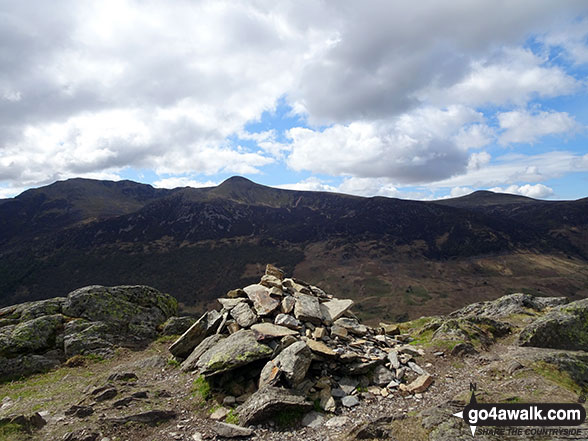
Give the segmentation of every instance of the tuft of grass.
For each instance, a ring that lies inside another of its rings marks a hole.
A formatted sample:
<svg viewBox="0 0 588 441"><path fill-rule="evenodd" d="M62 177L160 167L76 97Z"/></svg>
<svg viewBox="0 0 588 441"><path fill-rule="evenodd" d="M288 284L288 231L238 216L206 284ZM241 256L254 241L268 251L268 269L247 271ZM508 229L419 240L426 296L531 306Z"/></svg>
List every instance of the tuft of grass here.
<svg viewBox="0 0 588 441"><path fill-rule="evenodd" d="M537 361L531 366L534 371L545 378L557 384L563 388L578 394L583 392L581 387L572 379L568 373L559 369L555 365L542 361Z"/></svg>
<svg viewBox="0 0 588 441"><path fill-rule="evenodd" d="M27 436L25 432L22 430L22 426L12 423L7 423L1 424L0 422L0 441L16 441L25 440Z"/></svg>
<svg viewBox="0 0 588 441"><path fill-rule="evenodd" d="M167 361L167 365L172 367L175 368L179 367L181 363L175 358L174 357L170 357Z"/></svg>
<svg viewBox="0 0 588 441"><path fill-rule="evenodd" d="M180 336L178 335L160 335L156 340L157 343L171 343L177 340Z"/></svg>
<svg viewBox="0 0 588 441"><path fill-rule="evenodd" d="M193 397L197 397L206 402L211 396L211 386L207 379L201 375L193 381L191 392Z"/></svg>
<svg viewBox="0 0 588 441"><path fill-rule="evenodd" d="M238 425L239 424L239 420L238 415L234 410L235 409L230 409L230 410L225 419L225 422L230 424L234 424Z"/></svg>

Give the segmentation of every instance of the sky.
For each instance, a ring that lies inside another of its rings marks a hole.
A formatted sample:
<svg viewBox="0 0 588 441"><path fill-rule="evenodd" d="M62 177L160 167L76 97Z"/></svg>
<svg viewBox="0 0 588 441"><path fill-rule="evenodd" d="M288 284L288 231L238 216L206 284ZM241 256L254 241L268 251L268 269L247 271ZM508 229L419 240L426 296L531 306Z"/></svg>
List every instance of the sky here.
<svg viewBox="0 0 588 441"><path fill-rule="evenodd" d="M461 196L480 189L512 193L543 199L576 199L588 196L588 3L584 0L464 0L440 1L309 0L191 1L184 0L0 1L0 198L12 197L30 188L74 177L115 180L128 179L164 188L214 186L231 176L241 175L261 184L290 189L332 191L367 196L382 196L425 200Z"/></svg>

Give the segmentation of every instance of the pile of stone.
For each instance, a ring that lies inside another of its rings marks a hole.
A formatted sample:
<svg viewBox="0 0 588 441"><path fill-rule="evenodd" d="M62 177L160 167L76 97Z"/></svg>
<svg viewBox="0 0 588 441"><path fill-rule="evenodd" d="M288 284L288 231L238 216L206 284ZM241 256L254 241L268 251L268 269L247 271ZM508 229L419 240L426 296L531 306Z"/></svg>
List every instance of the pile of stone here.
<svg viewBox="0 0 588 441"><path fill-rule="evenodd" d="M285 278L281 270L268 264L260 283L227 292L226 298L218 298L222 309L207 312L170 346L170 352L181 361L181 370L204 376L223 394L223 402L227 407L241 405L236 409L241 425L258 423L290 408L309 409L318 403L324 411L335 412L339 408L356 406L364 390L384 397L395 393L412 394L424 392L434 379L414 359L424 352L408 343L410 337L400 333L397 326L381 324L378 329L363 325L351 311L353 300L337 299L317 287L293 278Z"/></svg>

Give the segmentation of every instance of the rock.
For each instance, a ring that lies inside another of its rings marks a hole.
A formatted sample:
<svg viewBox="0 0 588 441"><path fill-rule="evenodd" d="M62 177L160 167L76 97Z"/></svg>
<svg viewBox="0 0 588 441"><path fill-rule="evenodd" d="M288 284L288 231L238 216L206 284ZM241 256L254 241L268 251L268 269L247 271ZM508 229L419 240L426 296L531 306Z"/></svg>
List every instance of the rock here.
<svg viewBox="0 0 588 441"><path fill-rule="evenodd" d="M412 394L415 393L421 393L427 390L430 385L431 385L433 381L433 376L426 374L418 376L414 381L407 385L403 384L400 385L400 390L405 391Z"/></svg>
<svg viewBox="0 0 588 441"><path fill-rule="evenodd" d="M409 368L419 375L425 375L427 372L422 368L414 362L410 361L407 363Z"/></svg>
<svg viewBox="0 0 588 441"><path fill-rule="evenodd" d="M67 433L62 439L62 441L97 441L100 435L96 432L93 432L89 429L80 429L72 432Z"/></svg>
<svg viewBox="0 0 588 441"><path fill-rule="evenodd" d="M255 424L271 418L280 412L296 409L302 411L312 409L312 403L306 401L304 396L295 392L285 389L269 386L265 386L256 392L242 405L237 410L240 422L243 425Z"/></svg>
<svg viewBox="0 0 588 441"><path fill-rule="evenodd" d="M343 397L341 402L343 406L351 408L359 404L359 400L354 396L349 395L344 397Z"/></svg>
<svg viewBox="0 0 588 441"><path fill-rule="evenodd" d="M65 415L70 416L74 416L79 418L83 418L88 416L94 413L94 409L90 406L84 406L74 405L65 411Z"/></svg>
<svg viewBox="0 0 588 441"><path fill-rule="evenodd" d="M176 412L169 410L152 410L146 412L135 414L130 415L125 417L117 418L111 418L107 420L113 423L120 424L124 424L130 422L136 422L146 424L153 425L176 418Z"/></svg>
<svg viewBox="0 0 588 441"><path fill-rule="evenodd" d="M242 438L251 436L253 434L253 430L245 427L243 427L233 424L219 422L215 424L210 428L220 437L223 438Z"/></svg>
<svg viewBox="0 0 588 441"><path fill-rule="evenodd" d="M328 387L321 390L319 394L320 403L320 407L327 412L334 412L336 409L336 404L334 399L331 393L331 389L332 388Z"/></svg>
<svg viewBox="0 0 588 441"><path fill-rule="evenodd" d="M339 388L333 388L331 391L332 396L336 398L342 398L347 395L345 391L343 389Z"/></svg>
<svg viewBox="0 0 588 441"><path fill-rule="evenodd" d="M181 335L187 330L195 323L196 319L193 317L188 316L176 317L175 316L168 319L163 325L161 333L163 335Z"/></svg>
<svg viewBox="0 0 588 441"><path fill-rule="evenodd" d="M361 423L355 426L345 437L346 440L377 440L398 441L394 435L395 429L394 431L391 425L392 421L399 418L385 416L365 423ZM400 419L404 417L401 415Z"/></svg>
<svg viewBox="0 0 588 441"><path fill-rule="evenodd" d="M288 314L292 312L294 308L295 304L295 298L292 296L287 296L282 299L280 309L282 313Z"/></svg>
<svg viewBox="0 0 588 441"><path fill-rule="evenodd" d="M208 312L204 314L183 334L170 346L169 350L174 356L185 359L202 340L215 332L216 328L222 320L222 316L215 311L215 313Z"/></svg>
<svg viewBox="0 0 588 441"><path fill-rule="evenodd" d="M377 366L383 364L383 360L379 359L376 359L363 362L355 362L346 364L341 367L342 372L348 375L356 375L354 376L366 374Z"/></svg>
<svg viewBox="0 0 588 441"><path fill-rule="evenodd" d="M564 297L536 297L529 294L518 293L514 293L492 301L481 302L469 305L461 309L450 314L449 317L480 317L505 318L514 314L532 315L531 310L540 312L549 307L553 307L566 304L569 300Z"/></svg>
<svg viewBox="0 0 588 441"><path fill-rule="evenodd" d="M54 346L57 332L61 328L64 318L60 313L55 315L44 316L25 321L20 323L15 326L7 326L0 328L0 356L11 357L21 354L28 354L38 352L46 351Z"/></svg>
<svg viewBox="0 0 588 441"><path fill-rule="evenodd" d="M253 303L255 309L258 315L263 316L268 315L278 308L280 302L270 296L268 288L259 284L248 285L244 290L248 297Z"/></svg>
<svg viewBox="0 0 588 441"><path fill-rule="evenodd" d="M226 297L231 298L247 297L247 295L243 289L235 289L227 292Z"/></svg>
<svg viewBox="0 0 588 441"><path fill-rule="evenodd" d="M460 343L453 347L451 351L451 355L454 356L474 355L478 353L478 352L471 343L467 342L468 343Z"/></svg>
<svg viewBox="0 0 588 441"><path fill-rule="evenodd" d="M221 340L215 345L202 354L195 365L201 374L209 375L216 374L234 369L260 359L268 358L272 355L273 351L270 347L257 341L257 334L251 330L241 330Z"/></svg>
<svg viewBox="0 0 588 441"><path fill-rule="evenodd" d="M339 380L339 385L342 390L348 395L352 394L355 390L359 384L358 380L354 378L346 377L344 377Z"/></svg>
<svg viewBox="0 0 588 441"><path fill-rule="evenodd" d="M225 335L215 334L205 338L180 365L181 370L185 372L196 370L198 361L203 354L214 346L220 341L227 337L223 336Z"/></svg>
<svg viewBox="0 0 588 441"><path fill-rule="evenodd" d="M95 402L99 402L109 400L113 398L117 395L117 390L114 388L107 388L94 395Z"/></svg>
<svg viewBox="0 0 588 441"><path fill-rule="evenodd" d="M22 430L30 434L32 431L40 429L47 424L44 419L39 413L35 412L35 413L28 415L13 415L6 417L0 419L0 428L7 424L10 424L20 426L21 430Z"/></svg>
<svg viewBox="0 0 588 441"><path fill-rule="evenodd" d="M115 372L108 377L108 381L121 382L126 382L139 380L136 374L132 372Z"/></svg>
<svg viewBox="0 0 588 441"><path fill-rule="evenodd" d="M211 420L212 419L218 421L223 419L229 414L229 410L223 407L221 407L217 409L210 415Z"/></svg>
<svg viewBox="0 0 588 441"><path fill-rule="evenodd" d="M350 332L354 334L362 336L367 334L367 327L359 323L357 319L348 318L344 317L339 319L334 322L335 325L345 328Z"/></svg>
<svg viewBox="0 0 588 441"><path fill-rule="evenodd" d="M245 298L218 298L217 300L221 305L225 311L230 311L238 305L247 301L246 300Z"/></svg>
<svg viewBox="0 0 588 441"><path fill-rule="evenodd" d="M227 323L227 329L230 335L242 329L239 325L239 324L234 321L231 321Z"/></svg>
<svg viewBox="0 0 588 441"><path fill-rule="evenodd" d="M393 350L388 353L387 357L389 361L392 368L397 369L400 367L400 362L398 358L398 353L394 350Z"/></svg>
<svg viewBox="0 0 588 441"><path fill-rule="evenodd" d="M318 299L312 296L303 294L296 294L295 299L294 314L297 319L303 321L303 322L307 321L313 324L320 325L322 322L322 315Z"/></svg>
<svg viewBox="0 0 588 441"><path fill-rule="evenodd" d="M310 339L306 341L306 343L311 350L316 353L322 356L331 357L336 357L337 355L334 351L325 344L319 341L311 340Z"/></svg>
<svg viewBox="0 0 588 441"><path fill-rule="evenodd" d="M48 358L42 355L21 355L13 358L8 358L0 357L0 378L3 380L9 380L36 373L45 372L59 365L60 361L56 359Z"/></svg>
<svg viewBox="0 0 588 441"><path fill-rule="evenodd" d="M330 418L325 424L326 427L331 428L338 428L343 426L349 422L349 418L345 416L335 416L337 417Z"/></svg>
<svg viewBox="0 0 588 441"><path fill-rule="evenodd" d="M384 334L389 335L396 335L400 334L400 331L398 325L394 324L379 323L380 329L381 327L384 332Z"/></svg>
<svg viewBox="0 0 588 441"><path fill-rule="evenodd" d="M295 330L300 330L302 326L301 322L290 315L289 314L281 313L276 316L274 323L278 325L284 326Z"/></svg>
<svg viewBox="0 0 588 441"><path fill-rule="evenodd" d="M312 339L318 339L316 340L324 338L327 334L326 329L322 327L318 327L313 331L312 335Z"/></svg>
<svg viewBox="0 0 588 441"><path fill-rule="evenodd" d="M312 411L308 413L302 418L301 424L305 427L309 427L315 429L323 425L324 421L324 417L319 413L315 411Z"/></svg>
<svg viewBox="0 0 588 441"><path fill-rule="evenodd" d="M117 286L113 287L95 286L88 286L69 293L62 307L63 314L72 317L78 317L93 321L100 321L118 326L118 333L129 334L142 338L154 338L157 334L157 327L163 323L177 312L177 301L172 297L148 286Z"/></svg>
<svg viewBox="0 0 588 441"><path fill-rule="evenodd" d="M508 365L507 370L508 374L511 375L516 371L525 367L519 362L515 360Z"/></svg>
<svg viewBox="0 0 588 441"><path fill-rule="evenodd" d="M272 275L269 275L265 274L267 275L263 275L261 279L260 284L269 288L273 288L273 287L277 288L282 289L282 283L280 279Z"/></svg>
<svg viewBox="0 0 588 441"><path fill-rule="evenodd" d="M385 385L391 382L395 378L393 373L388 369L380 365L375 368L372 373L372 379L373 383L379 386Z"/></svg>
<svg viewBox="0 0 588 441"><path fill-rule="evenodd" d="M341 326L336 325L332 325L331 327L331 331L330 332L332 337L336 336L341 338L345 338L349 335L347 329Z"/></svg>
<svg viewBox="0 0 588 441"><path fill-rule="evenodd" d="M280 269L271 264L267 264L266 267L265 271L265 275L267 275L272 276L276 278L281 282L284 278L284 272Z"/></svg>
<svg viewBox="0 0 588 441"><path fill-rule="evenodd" d="M258 340L262 340L269 339L278 338L290 335L298 335L298 332L290 329L286 327L277 325L270 323L258 323L251 326L251 330L253 330L257 335Z"/></svg>
<svg viewBox="0 0 588 441"><path fill-rule="evenodd" d="M65 355L69 358L75 355L84 354L96 354L108 356L113 353L115 341L119 340L119 337L114 337L115 329L103 322L92 322L82 319L76 319L65 324L63 342Z"/></svg>
<svg viewBox="0 0 588 441"><path fill-rule="evenodd" d="M231 315L235 320L238 325L243 328L248 328L252 325L257 322L257 316L246 302L241 302L234 307L231 311Z"/></svg>
<svg viewBox="0 0 588 441"><path fill-rule="evenodd" d="M547 348L588 351L588 299L583 299L568 304L556 307L550 311L544 316L536 320L523 329L519 336L519 345Z"/></svg>
<svg viewBox="0 0 588 441"><path fill-rule="evenodd" d="M133 402L135 398L131 396L132 397L126 397L116 401L113 403L113 407L118 408L124 407L128 406L131 402Z"/></svg>
<svg viewBox="0 0 588 441"><path fill-rule="evenodd" d="M337 299L334 299L320 304L320 309L325 323L332 323L341 317L352 307L354 303L352 300L348 299L341 300Z"/></svg>
<svg viewBox="0 0 588 441"><path fill-rule="evenodd" d="M260 388L268 384L274 384L274 381L282 375L290 386L296 386L304 379L310 366L312 358L311 351L303 341L299 341L289 346L285 349L275 358L267 363L264 367L261 373L259 383Z"/></svg>
<svg viewBox="0 0 588 441"><path fill-rule="evenodd" d="M224 405L233 406L236 402L236 397L230 395L223 398L223 403Z"/></svg>

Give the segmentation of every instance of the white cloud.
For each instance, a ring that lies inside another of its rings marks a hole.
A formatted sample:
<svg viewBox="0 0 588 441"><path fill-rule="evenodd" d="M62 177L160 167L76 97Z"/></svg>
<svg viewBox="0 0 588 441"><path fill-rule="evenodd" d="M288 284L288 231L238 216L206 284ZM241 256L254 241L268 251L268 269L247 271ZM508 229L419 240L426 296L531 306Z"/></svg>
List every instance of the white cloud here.
<svg viewBox="0 0 588 441"><path fill-rule="evenodd" d="M565 30L555 30L548 33L539 40L548 46L562 48L567 56L576 64L584 64L588 63L588 18L580 19L566 25Z"/></svg>
<svg viewBox="0 0 588 441"><path fill-rule="evenodd" d="M459 186L468 186L482 188L509 185L521 182L538 182L558 178L570 172L588 172L588 161L583 161L582 156L571 152L563 151L555 151L534 155L509 154L496 157L493 162L477 169L469 169L465 173L427 184L431 188L449 188Z"/></svg>
<svg viewBox="0 0 588 441"><path fill-rule="evenodd" d="M209 187L217 186L219 183L212 181L204 181L206 182L197 181L188 177L182 176L178 176L174 177L171 177L160 179L154 182L153 186L157 188L164 188L171 189L181 187L190 187L194 188Z"/></svg>
<svg viewBox="0 0 588 441"><path fill-rule="evenodd" d="M500 128L504 131L499 136L499 143L503 145L514 143L534 143L542 136L567 133L577 130L579 126L575 119L565 112L549 112L541 111L532 113L526 110L513 110L513 111L498 113L497 116Z"/></svg>
<svg viewBox="0 0 588 441"><path fill-rule="evenodd" d="M463 106L452 106L444 110L433 108L422 108L389 121L370 122L355 122L345 126L335 125L322 131L298 127L289 130L288 135L292 139L291 150L287 160L289 166L296 170L307 170L317 173L336 175L349 175L357 177L387 178L398 183L414 183L427 182L444 178L465 169L468 159L467 151L457 139L461 136L463 125L479 122L483 119L481 114Z"/></svg>
<svg viewBox="0 0 588 441"><path fill-rule="evenodd" d="M535 97L547 98L569 94L579 89L580 83L561 68L556 66L546 65L547 59L540 57L527 49L517 48L503 50L496 59L472 61L468 74L460 81L446 88L441 88L429 86L416 94L420 100L438 105L443 105L459 103L471 106L478 106L491 104L498 105L512 104L517 105L524 105Z"/></svg>
<svg viewBox="0 0 588 441"><path fill-rule="evenodd" d="M464 196L470 194L474 191L472 188L468 187L455 187L451 189L449 197L459 197Z"/></svg>
<svg viewBox="0 0 588 441"><path fill-rule="evenodd" d="M333 192L338 191L336 187L323 182L319 179L315 177L310 177L308 178L296 183L275 185L276 188L303 191L326 191Z"/></svg>
<svg viewBox="0 0 588 441"><path fill-rule="evenodd" d="M542 184L536 184L534 185L526 184L520 186L516 185L512 185L505 188L497 187L491 188L490 191L505 193L515 194L533 198L548 198L554 195L553 189L549 187Z"/></svg>

